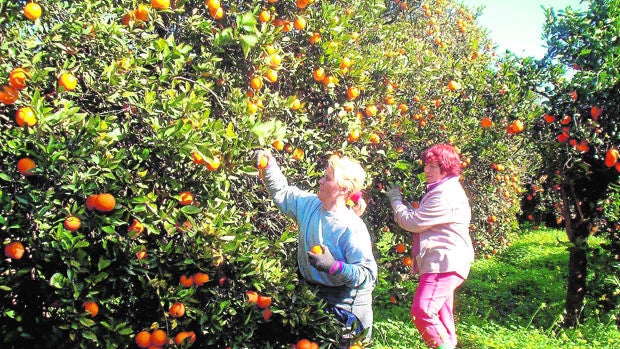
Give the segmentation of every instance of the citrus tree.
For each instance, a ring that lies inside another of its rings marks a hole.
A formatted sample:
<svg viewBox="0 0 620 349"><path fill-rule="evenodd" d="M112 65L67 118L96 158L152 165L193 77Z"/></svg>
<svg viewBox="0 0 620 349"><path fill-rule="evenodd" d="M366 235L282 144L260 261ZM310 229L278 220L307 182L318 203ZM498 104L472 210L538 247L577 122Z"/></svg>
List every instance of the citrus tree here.
<svg viewBox="0 0 620 349"><path fill-rule="evenodd" d="M620 284L617 273L620 258L618 209L620 164L617 159L620 142L618 119L619 110L618 83L618 57L614 54L617 44L617 29L615 24L619 18L619 1L591 1L587 11L576 12L569 9L557 12L548 9L545 30L549 50L543 61L545 74L539 85L545 111L533 127L533 138L543 159L541 172L535 184L529 188L527 208L538 219L548 218L549 223L565 226L570 245L570 256L565 323L572 326L577 325L583 316L589 316L599 311L617 313ZM593 234L605 239L602 249L591 250L586 242ZM586 294L596 301L583 312ZM588 258L593 262L589 269Z"/></svg>
<svg viewBox="0 0 620 349"><path fill-rule="evenodd" d="M295 264L296 226L282 216L270 202L251 157L256 148L271 149L291 182L310 190L316 186L328 153L341 152L361 160L369 173L366 220L373 235L382 281L391 283L394 301L408 293L399 286L411 263L408 235L396 228L382 190L386 182L399 181L413 206L425 190L418 156L428 145L444 141L456 145L463 157L463 182L468 191L474 215L471 228L479 256L490 256L509 243L508 237L517 227L521 193L535 158L527 141L531 126L540 114L523 72L533 63L494 57L493 46L475 23L476 14L454 2L262 0L246 1L132 0L42 1L16 1L0 4L0 66L1 166L0 219L6 259L0 264L0 281L3 342L9 347L190 347L287 347L293 343L335 345L338 326L309 287L299 283Z"/></svg>

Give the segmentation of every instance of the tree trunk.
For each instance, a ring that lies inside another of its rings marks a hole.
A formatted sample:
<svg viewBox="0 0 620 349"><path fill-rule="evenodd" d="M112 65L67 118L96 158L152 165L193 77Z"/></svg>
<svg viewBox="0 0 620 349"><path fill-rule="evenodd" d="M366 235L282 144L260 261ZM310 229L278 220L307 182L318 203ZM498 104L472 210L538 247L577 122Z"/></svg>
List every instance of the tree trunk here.
<svg viewBox="0 0 620 349"><path fill-rule="evenodd" d="M566 313L565 326L574 327L578 325L581 319L581 312L586 291L587 261L587 246L585 238L577 237L574 242L573 246L569 250L569 259L568 282L566 300Z"/></svg>

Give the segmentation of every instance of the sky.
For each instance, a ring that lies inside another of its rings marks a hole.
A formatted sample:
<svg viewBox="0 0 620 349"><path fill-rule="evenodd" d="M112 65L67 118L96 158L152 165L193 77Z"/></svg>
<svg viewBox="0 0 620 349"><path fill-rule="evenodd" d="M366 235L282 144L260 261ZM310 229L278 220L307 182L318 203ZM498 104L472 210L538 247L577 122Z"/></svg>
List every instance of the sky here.
<svg viewBox="0 0 620 349"><path fill-rule="evenodd" d="M461 3L473 9L483 7L481 15L478 20L480 25L487 30L491 39L497 46L497 53L502 55L507 49L520 56L530 56L541 58L546 51L545 44L541 38L545 16L541 6L552 7L557 10L564 9L569 6L574 9L586 9L588 4L581 4L579 0L460 0Z"/></svg>

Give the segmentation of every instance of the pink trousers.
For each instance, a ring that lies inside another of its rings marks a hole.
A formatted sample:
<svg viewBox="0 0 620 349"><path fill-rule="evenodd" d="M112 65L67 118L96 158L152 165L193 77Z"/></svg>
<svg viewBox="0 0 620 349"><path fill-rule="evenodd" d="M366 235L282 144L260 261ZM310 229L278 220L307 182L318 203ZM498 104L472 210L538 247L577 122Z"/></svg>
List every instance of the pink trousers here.
<svg viewBox="0 0 620 349"><path fill-rule="evenodd" d="M465 281L462 277L452 271L447 273L428 273L421 275L419 285L417 289L412 303L411 314L412 319L426 344L430 348L453 348L457 343L456 330L453 315L454 291Z"/></svg>

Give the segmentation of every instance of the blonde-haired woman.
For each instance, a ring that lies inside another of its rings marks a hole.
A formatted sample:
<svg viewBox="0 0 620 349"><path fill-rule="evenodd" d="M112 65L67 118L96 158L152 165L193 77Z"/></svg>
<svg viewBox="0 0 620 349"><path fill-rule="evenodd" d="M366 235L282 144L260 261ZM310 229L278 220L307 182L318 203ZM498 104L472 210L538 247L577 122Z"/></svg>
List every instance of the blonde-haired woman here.
<svg viewBox="0 0 620 349"><path fill-rule="evenodd" d="M373 319L372 304L372 292L375 286L377 277L377 267L372 251L370 235L365 224L359 216L364 211L365 203L361 197L353 210L348 207L347 202L363 188L366 174L359 162L346 157L335 155L330 156L323 176L319 181L319 191L315 194L290 185L272 155L267 152L257 152L257 165L262 156L268 156L268 165L263 171L263 180L275 204L282 212L296 221L299 228L297 261L300 273L305 282L318 288L318 295L328 303L328 311L332 311L341 322L355 333L365 332L366 339L370 339ZM315 245L321 246L323 253L319 254L309 251Z"/></svg>

